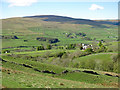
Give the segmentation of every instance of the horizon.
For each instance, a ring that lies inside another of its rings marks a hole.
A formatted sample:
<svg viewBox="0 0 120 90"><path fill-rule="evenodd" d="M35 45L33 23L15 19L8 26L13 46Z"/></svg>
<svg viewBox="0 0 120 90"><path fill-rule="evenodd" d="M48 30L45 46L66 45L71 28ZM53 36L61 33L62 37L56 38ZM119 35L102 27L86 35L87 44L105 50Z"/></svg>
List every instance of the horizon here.
<svg viewBox="0 0 120 90"><path fill-rule="evenodd" d="M6 0L2 2L2 10L1 12L2 14L0 18L3 19L17 17L31 16L40 15L52 15L65 16L75 18L87 19L94 20L99 20L114 19L118 19L118 2L37 2L37 0L26 0L26 3L24 0L18 1L13 0L13 1Z"/></svg>
<svg viewBox="0 0 120 90"><path fill-rule="evenodd" d="M24 16L18 17L13 17L3 18L1 19L6 19L17 18L21 18L34 16L56 16L67 17L77 19L84 19L88 20L86 19L91 20L119 20L117 19L95 19L83 18L76 18L68 16L56 15L32 15L28 16Z"/></svg>

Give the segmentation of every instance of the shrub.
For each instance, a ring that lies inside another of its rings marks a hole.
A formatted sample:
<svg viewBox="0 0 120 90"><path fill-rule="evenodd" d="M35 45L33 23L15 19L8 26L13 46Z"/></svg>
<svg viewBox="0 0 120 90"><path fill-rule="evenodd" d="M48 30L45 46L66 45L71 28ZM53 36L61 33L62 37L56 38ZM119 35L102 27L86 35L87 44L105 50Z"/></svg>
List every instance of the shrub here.
<svg viewBox="0 0 120 90"><path fill-rule="evenodd" d="M108 48L107 52L113 52L113 50L109 49Z"/></svg>
<svg viewBox="0 0 120 90"><path fill-rule="evenodd" d="M81 50L77 50L74 52L69 54L70 58L73 59L79 57L86 54L84 53L86 52L79 51Z"/></svg>
<svg viewBox="0 0 120 90"><path fill-rule="evenodd" d="M62 58L68 58L69 57L68 53L64 53L62 56Z"/></svg>
<svg viewBox="0 0 120 90"><path fill-rule="evenodd" d="M118 60L118 54L116 55L112 55L111 57L113 61L113 62L117 62Z"/></svg>
<svg viewBox="0 0 120 90"><path fill-rule="evenodd" d="M37 47L37 51L42 50L44 50L44 46L42 45Z"/></svg>
<svg viewBox="0 0 120 90"><path fill-rule="evenodd" d="M119 68L118 64L119 65L117 61L115 64L114 62L113 70L115 73L120 73L120 72L117 71L119 71L118 67Z"/></svg>
<svg viewBox="0 0 120 90"><path fill-rule="evenodd" d="M101 41L99 41L98 46L101 47L103 45Z"/></svg>
<svg viewBox="0 0 120 90"><path fill-rule="evenodd" d="M113 62L109 62L108 65L108 71L113 72L114 66Z"/></svg>
<svg viewBox="0 0 120 90"><path fill-rule="evenodd" d="M64 47L62 46L57 47L60 49L64 49Z"/></svg>
<svg viewBox="0 0 120 90"><path fill-rule="evenodd" d="M10 50L3 50L2 53L10 53Z"/></svg>
<svg viewBox="0 0 120 90"><path fill-rule="evenodd" d="M81 51L83 48L82 46L79 47Z"/></svg>
<svg viewBox="0 0 120 90"><path fill-rule="evenodd" d="M85 65L85 61L82 60L79 65L79 67L84 69L85 67L86 69Z"/></svg>
<svg viewBox="0 0 120 90"><path fill-rule="evenodd" d="M48 50L52 49L52 47L49 43L46 48Z"/></svg>
<svg viewBox="0 0 120 90"><path fill-rule="evenodd" d="M37 37L36 40L42 41L46 41L50 43L56 43L60 41L56 38L52 38L42 37Z"/></svg>
<svg viewBox="0 0 120 90"><path fill-rule="evenodd" d="M104 52L108 51L107 50L107 48L103 45L97 50L96 51L97 53Z"/></svg>
<svg viewBox="0 0 120 90"><path fill-rule="evenodd" d="M76 45L77 44L70 44L65 48L68 49L75 49Z"/></svg>
<svg viewBox="0 0 120 90"><path fill-rule="evenodd" d="M85 68L89 69L93 69L94 71L96 63L94 60L87 60L85 63Z"/></svg>
<svg viewBox="0 0 120 90"><path fill-rule="evenodd" d="M85 52L92 53L94 52L92 48L87 48L85 51Z"/></svg>
<svg viewBox="0 0 120 90"><path fill-rule="evenodd" d="M73 64L73 68L79 68L79 62L78 64L77 62Z"/></svg>
<svg viewBox="0 0 120 90"><path fill-rule="evenodd" d="M118 45L110 45L109 47L108 45L108 50L112 50L114 52L118 52L119 48L118 49Z"/></svg>
<svg viewBox="0 0 120 90"><path fill-rule="evenodd" d="M67 52L59 52L55 54L55 57L60 57L60 58Z"/></svg>

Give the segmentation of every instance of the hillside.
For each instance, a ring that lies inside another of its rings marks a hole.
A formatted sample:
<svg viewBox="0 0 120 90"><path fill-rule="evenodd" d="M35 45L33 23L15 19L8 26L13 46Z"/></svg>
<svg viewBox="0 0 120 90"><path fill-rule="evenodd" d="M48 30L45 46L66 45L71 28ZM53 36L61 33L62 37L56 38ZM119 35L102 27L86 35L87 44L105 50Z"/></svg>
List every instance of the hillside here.
<svg viewBox="0 0 120 90"><path fill-rule="evenodd" d="M0 39L2 39L2 49L1 53L2 53L0 62L2 62L2 85L3 88L118 88L118 76L119 78L118 71L118 43L120 43L118 39L118 29L117 22L103 20L99 20L77 19L63 16L47 15L40 15L38 16L30 16L13 18L3 19L2 22L2 34Z"/></svg>
<svg viewBox="0 0 120 90"><path fill-rule="evenodd" d="M40 41L35 40L36 38L41 37L56 38L60 41L56 43L59 45L63 45L68 44L72 42L73 43L91 43L94 41L102 40L107 41L116 41L118 37L118 28L116 24L115 26L113 22L107 23L106 22L108 21L95 21L83 19L76 19L68 17L48 15L46 16L42 15L44 16L31 16L14 18L4 19L2 20L3 26L2 34L8 37L7 35L12 35L9 37L11 37L15 36L19 38L17 40L22 43L19 43L19 46L24 45L30 46L30 45L34 46L33 45L37 46ZM9 39L3 39L3 47L8 47L7 45L11 46L7 40ZM14 39L10 39L11 42L15 44L12 44L12 47L17 46ZM84 33L86 36L84 37L79 35L80 33ZM28 41L24 43L24 38L25 40L27 39ZM34 44L30 44L31 42L35 42ZM46 42L40 42L44 44ZM30 35L26 37L25 35Z"/></svg>
<svg viewBox="0 0 120 90"><path fill-rule="evenodd" d="M117 25L117 21L112 22L114 21L95 21L87 19L80 19L68 17L62 16L48 15L39 15L37 16L27 16L23 18L41 18L45 21L49 21L58 22L62 22L63 23L64 22L76 24L86 24L96 26L100 26L98 27L102 26L100 27L105 27L105 26L101 24L106 24Z"/></svg>

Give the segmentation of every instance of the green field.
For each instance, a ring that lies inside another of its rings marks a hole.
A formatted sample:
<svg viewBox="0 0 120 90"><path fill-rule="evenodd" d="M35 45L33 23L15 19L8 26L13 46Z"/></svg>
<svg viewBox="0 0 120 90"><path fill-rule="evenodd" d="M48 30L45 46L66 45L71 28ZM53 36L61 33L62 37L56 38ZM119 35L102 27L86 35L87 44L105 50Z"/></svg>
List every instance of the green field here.
<svg viewBox="0 0 120 90"><path fill-rule="evenodd" d="M118 57L119 59L118 52L118 29L117 25L111 24L113 25L107 24L97 24L92 25L92 21L87 24L83 24L75 23L77 21L68 22L46 21L42 18L24 18L20 17L18 18L11 18L2 20L3 25L2 34L2 56L1 54L2 60L2 87L5 88L118 88L118 76L119 78L118 71ZM80 48L81 43L93 45L93 48L89 48L85 50ZM103 43L100 45L100 41ZM64 17L63 20L64 21Z"/></svg>

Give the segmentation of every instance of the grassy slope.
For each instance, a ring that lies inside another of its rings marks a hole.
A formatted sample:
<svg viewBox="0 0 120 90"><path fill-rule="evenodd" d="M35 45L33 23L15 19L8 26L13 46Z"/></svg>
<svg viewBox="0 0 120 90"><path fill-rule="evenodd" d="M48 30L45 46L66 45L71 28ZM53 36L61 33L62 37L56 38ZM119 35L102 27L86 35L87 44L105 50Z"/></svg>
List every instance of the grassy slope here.
<svg viewBox="0 0 120 90"><path fill-rule="evenodd" d="M98 85L97 85L85 83L75 81L62 79L58 78L55 78L51 77L38 74L21 73L15 74L14 73L10 75L9 75L5 73L3 73L4 77L3 78L3 86L5 87L14 88L12 87L17 88L19 87L24 88L88 88L92 87L97 88L103 88L106 86ZM107 86L105 87L109 87L111 86ZM28 76L29 74L29 78Z"/></svg>
<svg viewBox="0 0 120 90"><path fill-rule="evenodd" d="M14 35L19 36L17 37L21 39L16 40L10 39L12 40L8 40L4 39L3 42L3 47L14 47L23 45L32 46L37 46L42 43L45 44L46 44L46 42L42 42L35 40L37 36L38 37L42 36L49 37L55 37L59 39L61 41L57 44L64 45L70 43L91 43L91 41L87 41L82 39L81 37L73 38L67 38L64 33L69 33L82 32L86 33L88 37L93 38L91 39L95 38L101 40L99 39L110 40L115 40L117 36L117 26L111 25L106 25L110 28L106 28L96 27L92 28L93 26L82 24L84 25L78 24L63 23L56 22L52 22L42 21L41 19L23 18L12 18L10 19L6 19L2 21L3 23L3 35ZM28 42L24 42L24 40L28 40ZM109 39L108 36L111 36Z"/></svg>
<svg viewBox="0 0 120 90"><path fill-rule="evenodd" d="M94 27L89 25L72 24L68 23L50 22L43 21L42 19L22 18L12 18L10 19L6 19L2 20L3 24L3 35L16 35L19 39L14 40L12 39L4 39L2 45L3 48L11 47L24 46L38 46L42 44L46 45L48 43L44 42L36 41L36 37L44 36L45 37L54 37L59 39L61 41L56 44L61 45L63 45L71 43L92 43L92 41L83 40L81 37L73 38L74 39L68 38L62 33L69 33L82 32L86 33L88 37L93 38L91 39L95 38L98 40L102 39L110 41L116 40L118 29L117 31L117 26L111 25L105 25L109 27L109 28ZM89 88L94 87L98 88L111 87L117 87L117 82L118 78L101 75L97 77L96 75L87 74L82 72L78 73L70 73L66 75L56 76L53 77L53 75L45 74L40 73L28 68L23 67L23 66L12 64L8 62L7 63L3 63L3 87L9 87L13 88L21 87L25 88L25 87L29 88L33 87L40 88L50 88L48 87L55 88L68 88L66 87L73 88L71 87L78 88ZM15 58L3 56L4 59L10 61L18 63L25 63L34 67L40 70L51 70L58 73L62 72L64 70L74 70L74 68L66 68L58 66L49 65L44 63L37 62L20 58ZM88 61L89 60L98 60L98 58L102 61L107 61L111 60L110 56L112 55L110 54L101 55L103 54L99 55L97 55L87 56L74 59L78 62L84 60ZM19 52L21 53L14 52L12 53L19 55L19 54L33 56L33 57L40 56L44 56L48 52L52 54L54 54L60 50L44 50L46 51L41 51L35 52L37 51L29 52ZM74 52L74 50L69 50L69 52ZM27 47L29 48L24 48L27 49L31 49L31 47ZM24 40L28 40L28 42L24 42ZM109 39L108 36L112 36ZM13 48L13 50L15 49L17 48ZM107 58L102 58L105 57Z"/></svg>
<svg viewBox="0 0 120 90"><path fill-rule="evenodd" d="M47 87L47 86L52 87L82 87L80 88L89 87L98 87L98 85L100 85L99 87L117 87L117 84L118 78L114 77L111 77L103 75L103 71L96 71L102 74L98 76L81 72L77 73L71 73L55 76L57 75L45 74L37 72L32 69L23 67L23 66L13 64L9 63L10 62L15 62L21 64L25 64L30 65L34 68L36 68L40 70L47 70L57 72L55 73L59 74L63 71L66 70L73 71L71 70L76 70L79 68L73 69L75 68L66 68L54 65L51 65L34 61L24 59L20 58L15 58L8 56L7 57L5 53L5 55L1 57L9 62L5 63L3 63L3 68L7 69L11 69L9 71L7 70L2 74L4 74L3 79L3 86L9 87L13 87L15 86L8 83L10 82L5 82L8 80L12 80L10 81L17 80L17 81L13 83L18 84L14 87ZM111 58L110 59L111 54L102 54L94 55L95 54L83 57L77 59L77 61L84 60L88 61L86 60L98 59L98 58L103 61L110 60ZM26 53L25 52L21 53L17 53L15 54L22 55L26 54L29 55L36 56L35 52L30 52ZM53 80L56 81L56 84L48 79L45 80L45 81L50 83L51 84L45 83L43 83L44 79L47 78L55 79ZM45 51L39 51L39 54L37 51L37 55L44 55L47 50ZM41 77L46 77L44 78L40 78L39 84L38 85L37 77ZM30 82L22 82L20 81L25 79L26 81L26 79ZM66 80L70 80L69 85L64 81L68 81ZM34 76L32 80L30 79L34 73L35 77ZM24 72L22 73L16 74L15 72ZM64 85L60 85L60 83L64 83ZM54 54L56 52L50 51ZM9 72L12 74L7 74L7 72ZM85 69L79 69L83 71ZM26 76L29 74L29 77ZM50 76L54 76L54 78L52 77ZM59 81L60 79L61 81L61 82ZM105 57L107 58L102 58ZM75 84L78 83L80 84ZM79 85L81 86L76 86ZM34 80L34 84L33 82ZM82 82L82 86L81 84ZM74 83L75 82L77 83ZM35 83L35 86L34 85ZM71 85L72 83L72 86Z"/></svg>
<svg viewBox="0 0 120 90"><path fill-rule="evenodd" d="M93 87L91 88L96 87L96 88L111 87L117 87L117 79L116 77L112 77L101 75L98 76L98 77L95 75L87 74L82 72L78 73L70 73L66 75L60 75L56 76L55 74L53 78L51 75L39 73L40 72L36 72L33 70L32 69L17 65L7 62L5 63L3 63L3 86L6 87L36 87L49 87L53 88L52 87L56 88L65 87L63 88L68 87L78 87L76 88L80 87L83 88L88 87L86 88ZM52 69L56 69L56 67L55 66L51 66L55 68ZM45 68L47 68L46 66ZM28 76L29 74L29 78ZM12 84L11 82L12 80ZM43 77L45 78L42 78Z"/></svg>

